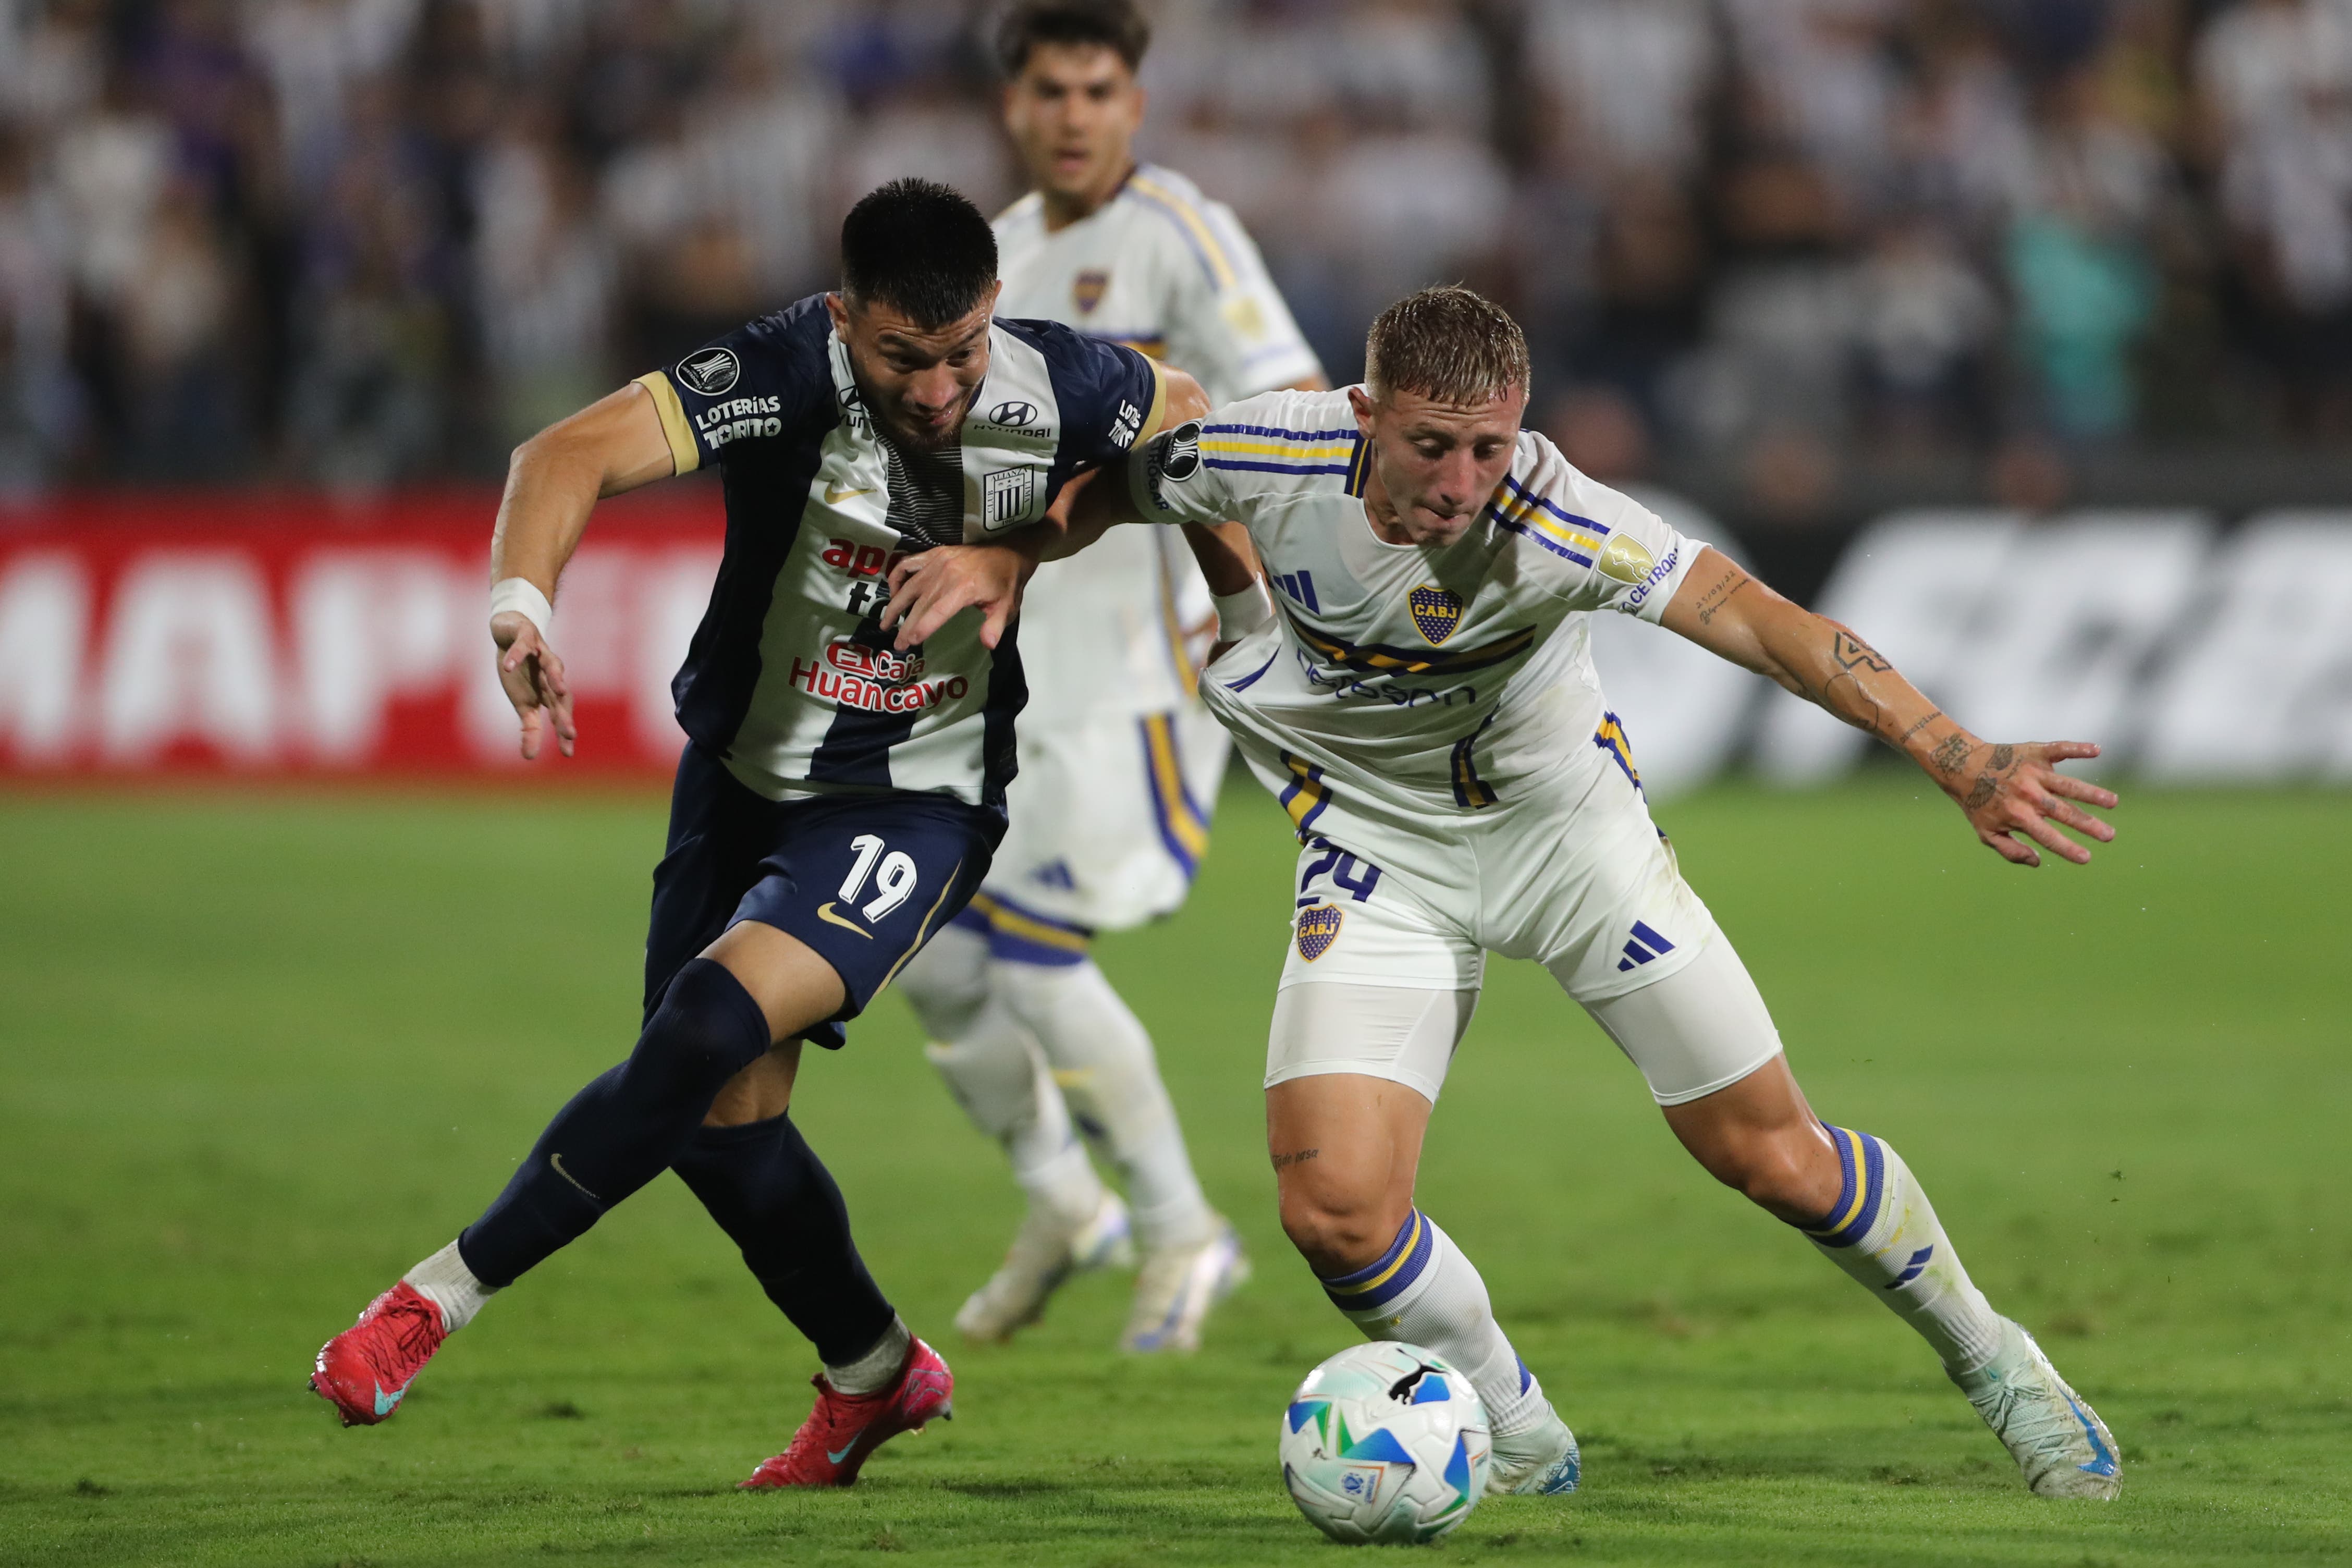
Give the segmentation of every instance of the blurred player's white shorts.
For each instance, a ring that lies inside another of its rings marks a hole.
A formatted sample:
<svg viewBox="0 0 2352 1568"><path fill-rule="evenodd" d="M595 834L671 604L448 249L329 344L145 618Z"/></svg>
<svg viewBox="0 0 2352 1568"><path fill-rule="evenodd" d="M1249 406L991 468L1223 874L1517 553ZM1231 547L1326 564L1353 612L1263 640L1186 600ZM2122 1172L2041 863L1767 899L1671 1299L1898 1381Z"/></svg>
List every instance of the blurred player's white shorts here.
<svg viewBox="0 0 2352 1568"><path fill-rule="evenodd" d="M1202 709L1189 704L1171 712L1059 725L1024 721L1021 729L1018 772L1008 792L1009 827L982 889L1037 915L1088 931L1131 928L1181 907L1208 842L1210 823L1231 747L1224 729Z"/></svg>
<svg viewBox="0 0 2352 1568"><path fill-rule="evenodd" d="M1683 1103L1734 1083L1779 1053L1780 1040L1759 994L1707 909L1679 874L1673 853L1632 791L1622 806L1591 804L1571 815L1525 802L1475 817L1433 820L1420 861L1459 868L1444 881L1390 871L1324 837L1312 838L1299 855L1296 912L1269 1041L1266 1086L1319 1073L1360 1073L1402 1082L1434 1101L1481 985L1487 952L1538 961L1602 1025L1643 1073L1659 1104Z"/></svg>

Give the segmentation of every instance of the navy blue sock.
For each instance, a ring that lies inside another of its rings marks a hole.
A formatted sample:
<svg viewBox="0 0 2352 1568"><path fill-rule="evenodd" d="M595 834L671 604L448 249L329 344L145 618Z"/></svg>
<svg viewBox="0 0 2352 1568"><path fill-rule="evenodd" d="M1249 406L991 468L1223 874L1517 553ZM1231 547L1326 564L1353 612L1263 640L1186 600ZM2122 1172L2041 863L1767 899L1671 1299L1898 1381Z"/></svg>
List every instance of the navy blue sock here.
<svg viewBox="0 0 2352 1568"><path fill-rule="evenodd" d="M744 1126L698 1129L672 1166L740 1249L744 1261L773 1303L813 1344L827 1365L845 1365L869 1351L891 1326L894 1310L877 1287L854 1244L845 1202L832 1176L786 1114Z"/></svg>
<svg viewBox="0 0 2352 1568"><path fill-rule="evenodd" d="M766 1052L772 1041L762 1010L731 974L716 962L696 958L679 970L627 1060L592 1081L556 1115L499 1196L459 1238L459 1253L468 1268L487 1285L503 1287L593 1226L605 1210L627 1197L673 1163L727 1081Z"/></svg>

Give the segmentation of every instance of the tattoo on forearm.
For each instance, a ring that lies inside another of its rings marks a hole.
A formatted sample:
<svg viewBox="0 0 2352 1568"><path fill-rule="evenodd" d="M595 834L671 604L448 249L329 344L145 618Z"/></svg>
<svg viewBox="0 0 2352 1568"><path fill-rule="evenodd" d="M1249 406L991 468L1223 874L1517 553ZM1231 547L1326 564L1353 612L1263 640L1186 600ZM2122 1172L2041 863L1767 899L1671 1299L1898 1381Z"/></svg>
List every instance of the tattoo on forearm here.
<svg viewBox="0 0 2352 1568"><path fill-rule="evenodd" d="M1273 1155L1272 1160L1273 1168L1277 1171L1291 1165L1316 1160L1319 1153L1319 1148L1311 1148L1301 1152Z"/></svg>
<svg viewBox="0 0 2352 1568"><path fill-rule="evenodd" d="M1893 666L1872 647L1849 632L1841 629L1834 633L1831 652L1832 659L1843 669L1851 671L1860 667L1877 673L1891 672Z"/></svg>
<svg viewBox="0 0 2352 1568"><path fill-rule="evenodd" d="M1931 759L1939 770L1948 773L1957 773L1961 771L1972 748L1962 735L1955 733L1937 744L1931 755Z"/></svg>
<svg viewBox="0 0 2352 1568"><path fill-rule="evenodd" d="M1701 626L1710 625L1713 618L1738 594L1752 584L1753 579L1735 567L1719 580L1702 596L1697 614Z"/></svg>
<svg viewBox="0 0 2352 1568"><path fill-rule="evenodd" d="M1900 745L1906 743L1916 733L1931 722L1943 717L1939 710L1932 710L1927 715L1922 717L1906 728L1897 739L1895 744Z"/></svg>
<svg viewBox="0 0 2352 1568"><path fill-rule="evenodd" d="M1863 693L1849 670L1841 670L1831 676L1817 694L1807 691L1815 702L1840 721L1875 735L1881 733L1882 710L1876 702Z"/></svg>

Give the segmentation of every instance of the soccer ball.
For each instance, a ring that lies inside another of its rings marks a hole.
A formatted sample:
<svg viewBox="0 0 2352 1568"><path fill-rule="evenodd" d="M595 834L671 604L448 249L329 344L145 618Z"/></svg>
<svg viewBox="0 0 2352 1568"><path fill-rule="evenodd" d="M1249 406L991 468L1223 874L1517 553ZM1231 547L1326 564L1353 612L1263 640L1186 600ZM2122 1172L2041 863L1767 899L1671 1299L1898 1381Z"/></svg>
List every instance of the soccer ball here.
<svg viewBox="0 0 2352 1568"><path fill-rule="evenodd" d="M1442 1538L1466 1519L1485 1491L1491 1453L1490 1429L1482 1404L1466 1378L1426 1349L1393 1342L1372 1342L1339 1352L1313 1370L1295 1393L1280 1425L1279 1453L1286 1484L1301 1512L1328 1535L1343 1543L1425 1543Z"/></svg>

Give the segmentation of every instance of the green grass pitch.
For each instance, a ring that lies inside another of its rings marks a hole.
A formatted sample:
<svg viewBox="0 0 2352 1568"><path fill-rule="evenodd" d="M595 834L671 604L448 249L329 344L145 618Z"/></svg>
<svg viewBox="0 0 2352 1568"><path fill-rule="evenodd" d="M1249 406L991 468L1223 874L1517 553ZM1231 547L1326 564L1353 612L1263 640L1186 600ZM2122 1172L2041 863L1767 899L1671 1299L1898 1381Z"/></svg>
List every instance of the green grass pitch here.
<svg viewBox="0 0 2352 1568"><path fill-rule="evenodd" d="M841 1056L811 1054L797 1112L841 1179L877 1276L957 1368L959 1419L886 1447L851 1493L741 1496L731 1484L783 1443L807 1407L812 1361L678 1184L662 1180L501 1299L446 1349L392 1424L346 1433L302 1386L316 1345L485 1203L557 1103L629 1045L658 800L605 795L38 795L0 797L0 1561L17 1564L1335 1563L1283 1495L1272 1458L1278 1411L1307 1366L1352 1341L1276 1228L1256 1089L1292 858L1279 814L1246 785L1230 792L1197 896L1169 926L1106 941L1102 961L1154 1030L1207 1186L1248 1237L1259 1269L1192 1360L1120 1360L1123 1279L1084 1279L1013 1348L959 1346L950 1314L992 1265L1017 1213L1010 1182L935 1082L903 1004L886 997ZM1483 1268L1504 1321L1584 1440L1585 1489L1572 1500L1490 1500L1440 1552L1445 1562L2183 1564L2352 1559L2352 1131L2344 889L2352 885L2352 801L2331 795L2126 795L2118 841L2088 869L2011 870L1973 843L1955 813L1890 773L1802 797L1732 786L1660 807L1685 865L1757 973L1817 1109L1901 1148L1993 1301L2033 1328L2116 1429L2129 1468L2117 1505L2040 1502L1916 1342L1792 1235L1709 1183L1671 1143L1632 1068L1531 966L1499 963L1433 1128L1423 1198Z"/></svg>

